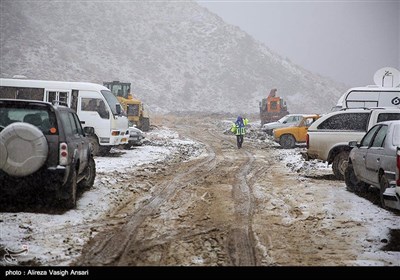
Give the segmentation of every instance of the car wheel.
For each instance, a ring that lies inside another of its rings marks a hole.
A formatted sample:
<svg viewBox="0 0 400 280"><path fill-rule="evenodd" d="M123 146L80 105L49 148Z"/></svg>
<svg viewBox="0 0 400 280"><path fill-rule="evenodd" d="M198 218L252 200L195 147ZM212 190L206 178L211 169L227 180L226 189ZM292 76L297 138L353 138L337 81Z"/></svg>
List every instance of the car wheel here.
<svg viewBox="0 0 400 280"><path fill-rule="evenodd" d="M294 148L295 146L295 140L293 136L288 134L284 135L282 135L280 139L279 143L282 147L287 149L290 148Z"/></svg>
<svg viewBox="0 0 400 280"><path fill-rule="evenodd" d="M335 176L338 180L344 180L344 175L346 168L348 164L349 151L343 151L338 154L335 157L332 164L332 169Z"/></svg>
<svg viewBox="0 0 400 280"><path fill-rule="evenodd" d="M89 189L93 186L96 175L95 161L94 160L92 156L91 155L88 161L88 165L85 170L85 178L81 181L80 186L81 187L85 189Z"/></svg>
<svg viewBox="0 0 400 280"><path fill-rule="evenodd" d="M145 131L149 131L150 127L150 122L149 118L142 118L141 123L142 123L141 130L147 132Z"/></svg>
<svg viewBox="0 0 400 280"><path fill-rule="evenodd" d="M95 156L99 155L100 146L96 136L89 136L88 138L89 142L90 150L93 156Z"/></svg>
<svg viewBox="0 0 400 280"><path fill-rule="evenodd" d="M123 144L124 149L129 150L133 145L129 143L124 145Z"/></svg>
<svg viewBox="0 0 400 280"><path fill-rule="evenodd" d="M0 169L2 170L10 176L21 177L27 176L32 174L41 168L47 160L48 152L48 144L46 138L41 131L37 127L27 123L20 122L16 122L3 129L0 134Z"/></svg>
<svg viewBox="0 0 400 280"><path fill-rule="evenodd" d="M382 175L380 179L380 193L381 207L385 209L387 208L384 201L383 195L385 191L389 186L389 182L385 175Z"/></svg>
<svg viewBox="0 0 400 280"><path fill-rule="evenodd" d="M72 168L70 177L65 187L66 189L67 196L64 202L64 204L65 208L70 209L72 209L76 207L76 203L77 183L77 174L75 166L71 166L71 168Z"/></svg>
<svg viewBox="0 0 400 280"><path fill-rule="evenodd" d="M103 156L108 155L112 147L110 146L100 146L99 149L98 155L101 156Z"/></svg>
<svg viewBox="0 0 400 280"><path fill-rule="evenodd" d="M363 182L359 180L354 171L353 165L352 164L348 164L344 174L344 180L348 191L353 192L359 193L366 192L368 189L368 185Z"/></svg>
<svg viewBox="0 0 400 280"><path fill-rule="evenodd" d="M268 129L264 131L267 133L265 134L272 136L273 136L273 130L272 129Z"/></svg>

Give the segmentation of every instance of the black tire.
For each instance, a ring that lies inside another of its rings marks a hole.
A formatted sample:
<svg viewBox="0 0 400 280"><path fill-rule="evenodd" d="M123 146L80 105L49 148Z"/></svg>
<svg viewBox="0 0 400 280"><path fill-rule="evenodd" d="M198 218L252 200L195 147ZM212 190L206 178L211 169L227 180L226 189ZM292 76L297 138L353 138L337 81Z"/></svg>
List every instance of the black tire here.
<svg viewBox="0 0 400 280"><path fill-rule="evenodd" d="M148 118L142 118L141 123L141 127L140 129L145 132L149 131L150 127L150 119Z"/></svg>
<svg viewBox="0 0 400 280"><path fill-rule="evenodd" d="M129 143L124 145L123 144L123 148L127 150L129 150L133 145Z"/></svg>
<svg viewBox="0 0 400 280"><path fill-rule="evenodd" d="M264 131L267 133L265 134L272 136L273 136L273 129L268 129Z"/></svg>
<svg viewBox="0 0 400 280"><path fill-rule="evenodd" d="M93 186L96 175L95 161L94 160L92 156L90 156L88 161L88 165L85 170L85 178L80 182L79 186L85 189L89 189Z"/></svg>
<svg viewBox="0 0 400 280"><path fill-rule="evenodd" d="M336 155L333 161L332 165L332 169L336 179L340 180L344 180L344 175L347 165L349 155L349 151L342 151Z"/></svg>
<svg viewBox="0 0 400 280"><path fill-rule="evenodd" d="M288 134L287 134L280 136L280 140L279 143L281 146L282 147L286 149L290 148L294 148L296 143L295 139L292 135Z"/></svg>
<svg viewBox="0 0 400 280"><path fill-rule="evenodd" d="M381 207L385 209L387 209L387 205L386 207L383 197L383 194L385 191L389 186L389 182L385 175L383 174L380 178L380 182L379 180L380 186L380 195Z"/></svg>
<svg viewBox="0 0 400 280"><path fill-rule="evenodd" d="M90 144L90 150L93 156L98 156L100 151L100 146L98 140L96 136L90 136L88 137Z"/></svg>
<svg viewBox="0 0 400 280"><path fill-rule="evenodd" d="M368 189L368 185L358 179L358 178L354 172L354 168L350 162L345 170L344 176L344 180L346 185L347 190L351 192L360 193L366 192Z"/></svg>
<svg viewBox="0 0 400 280"><path fill-rule="evenodd" d="M113 146L100 146L99 149L98 155L100 156L104 156L108 155L112 147Z"/></svg>
<svg viewBox="0 0 400 280"><path fill-rule="evenodd" d="M73 209L76 207L76 203L77 183L77 174L75 166L72 167L70 178L65 186L65 189L67 196L64 201L64 207L67 209Z"/></svg>

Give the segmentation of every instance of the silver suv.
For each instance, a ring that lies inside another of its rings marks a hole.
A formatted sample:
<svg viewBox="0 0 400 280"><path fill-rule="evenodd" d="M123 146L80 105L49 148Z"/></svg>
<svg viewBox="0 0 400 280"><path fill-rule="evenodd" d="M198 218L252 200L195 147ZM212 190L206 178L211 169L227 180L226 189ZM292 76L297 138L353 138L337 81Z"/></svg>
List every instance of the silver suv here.
<svg viewBox="0 0 400 280"><path fill-rule="evenodd" d="M96 175L95 164L86 134L93 134L93 128L82 129L79 118L73 109L63 106L53 105L47 102L23 100L0 99L0 187L2 193L14 193L17 188L27 189L29 193L46 190L46 194L53 194L64 208L75 208L77 187L88 188L92 187Z"/></svg>
<svg viewBox="0 0 400 280"><path fill-rule="evenodd" d="M352 148L348 146L349 141L360 141L369 129L377 123L384 121L395 120L400 120L400 109L396 108L366 108L364 109L345 109L338 111L329 113L323 116L312 124L308 129L307 139L307 152L305 155L306 159L319 159L325 161L332 165L333 172L336 178L343 180L349 154Z"/></svg>
<svg viewBox="0 0 400 280"><path fill-rule="evenodd" d="M348 190L352 191L361 192L366 191L369 185L380 189L380 195L382 206L385 206L383 195L387 187L395 185L397 164L397 148L400 147L400 120L396 121L390 121L378 123L369 130L360 142L354 141L349 142L349 146L353 148L350 153L347 167L345 171L345 182Z"/></svg>

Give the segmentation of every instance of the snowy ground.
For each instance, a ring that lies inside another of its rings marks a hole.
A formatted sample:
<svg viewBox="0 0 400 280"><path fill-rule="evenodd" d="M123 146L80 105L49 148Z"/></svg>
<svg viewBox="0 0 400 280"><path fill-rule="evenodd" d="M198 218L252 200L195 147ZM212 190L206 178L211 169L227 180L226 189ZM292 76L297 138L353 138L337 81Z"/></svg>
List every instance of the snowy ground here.
<svg viewBox="0 0 400 280"><path fill-rule="evenodd" d="M0 266L9 265L68 265L72 258L77 257L84 243L88 241L91 235L96 234L96 227L106 223L105 219L110 215L110 211L131 194L142 190L147 191L146 187L135 185L135 181L124 184L116 184L119 182L123 182L130 178L127 173L137 172L141 174L162 168L163 164L183 153L187 156L180 160L188 160L201 154L203 146L188 139L181 139L177 133L166 128L159 128L145 134L145 145L126 150L113 149L110 156L95 158L97 175L93 188L83 193L77 203L77 208L66 212L57 214L20 212L16 213L0 212ZM15 252L23 250L28 247L27 252L14 255L14 261L7 257L7 250Z"/></svg>
<svg viewBox="0 0 400 280"><path fill-rule="evenodd" d="M76 209L61 213L0 212L0 266L21 265L68 265L79 255L83 245L93 236L97 234L97 227L108 226L107 218L116 206L121 205L136 194L140 194L137 207L149 196L153 186L139 185L130 179L132 175L143 176L162 170L169 161L178 160L184 161L204 154L203 146L189 139L183 139L175 132L164 127L145 133L146 144L129 150L113 150L110 156L96 158L96 165L97 175L94 186L91 190L84 192L80 198ZM333 181L328 184L337 184L337 186L326 188L328 196L335 197L335 201L330 204L320 205L315 200L305 201L302 207L308 213L318 212L322 209L332 217L332 223L345 224L344 216L351 216L363 226L362 238L357 242L361 242L366 249L357 261L351 261L347 265L391 265L400 266L400 253L392 251L381 251L382 246L388 242L388 229L398 229L400 224L400 215L385 210L365 199L347 191L343 182ZM317 161L305 162L299 154L302 147L290 150L280 149L278 159L300 182L299 188L303 186L311 191L318 191L325 186L311 181L307 176L329 176L332 167ZM254 140L270 146L276 145L268 139L260 140L255 137L257 127L250 134ZM335 225L326 224L326 230L334 228L345 233L348 228ZM14 260L7 254L7 250L18 251L28 248L25 252L13 255ZM220 124L221 128L229 127L229 120ZM263 192L258 193L256 188L255 195L266 196ZM290 225L296 220L287 220ZM307 219L302 216L297 219ZM323 189L319 193L323 195Z"/></svg>

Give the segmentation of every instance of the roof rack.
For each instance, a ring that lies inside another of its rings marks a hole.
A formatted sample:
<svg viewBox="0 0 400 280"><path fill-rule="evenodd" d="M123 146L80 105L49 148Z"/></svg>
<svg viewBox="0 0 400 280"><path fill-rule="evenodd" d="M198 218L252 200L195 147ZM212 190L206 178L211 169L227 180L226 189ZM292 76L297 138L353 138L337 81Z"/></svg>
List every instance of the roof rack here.
<svg viewBox="0 0 400 280"><path fill-rule="evenodd" d="M354 109L362 109L366 110L379 109L387 109L396 108L394 107L351 107L349 108L341 108L340 111L342 111Z"/></svg>

